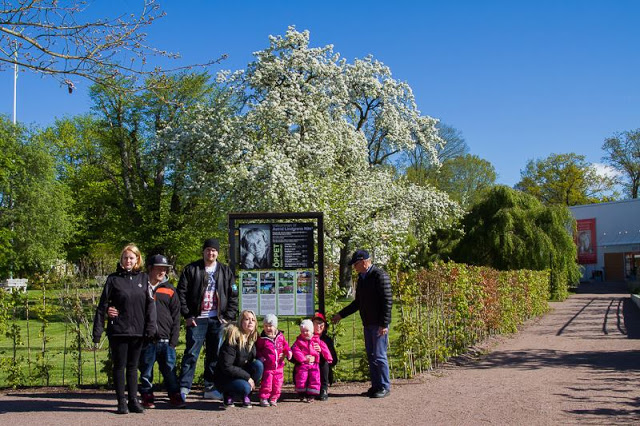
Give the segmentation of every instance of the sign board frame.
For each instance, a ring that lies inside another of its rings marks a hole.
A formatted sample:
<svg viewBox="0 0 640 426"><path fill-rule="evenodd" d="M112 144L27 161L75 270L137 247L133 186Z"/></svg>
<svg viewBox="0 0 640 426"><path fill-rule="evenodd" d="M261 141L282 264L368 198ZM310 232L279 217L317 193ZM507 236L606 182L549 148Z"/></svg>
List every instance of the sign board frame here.
<svg viewBox="0 0 640 426"><path fill-rule="evenodd" d="M290 288L289 281L293 279L302 283L309 281L316 283L318 291L318 311L325 313L324 240L323 212L277 213L253 212L251 213L228 213L228 232L230 248L229 255L229 265L239 278L239 288L244 289L244 284L251 285L264 282L265 295L269 293L267 287L276 287L286 295L281 301L297 298L302 301L305 294L311 295L311 310L315 310L314 289L303 284L294 286L297 290L289 296ZM297 303L292 303L277 313L281 316L308 316L309 309L302 313L297 308ZM259 245L258 255L246 255L252 251L247 248L249 242ZM313 236L314 230L317 231L317 258ZM272 302L265 296L265 303L275 303L275 294ZM245 237L243 245L240 237Z"/></svg>

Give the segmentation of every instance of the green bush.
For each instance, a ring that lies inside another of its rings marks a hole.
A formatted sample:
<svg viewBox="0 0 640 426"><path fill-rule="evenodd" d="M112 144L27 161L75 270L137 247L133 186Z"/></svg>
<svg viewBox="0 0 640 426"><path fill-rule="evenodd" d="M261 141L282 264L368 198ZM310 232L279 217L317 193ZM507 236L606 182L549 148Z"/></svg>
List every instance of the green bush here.
<svg viewBox="0 0 640 426"><path fill-rule="evenodd" d="M408 377L434 365L452 356L460 354L489 335L515 332L527 319L544 314L548 310L549 290L549 272L521 270L511 271L498 271L490 268L471 266L450 262L433 264L431 268L405 273L399 272L395 274L394 297L398 301L400 317L394 319L393 327L397 333L391 344L393 356L399 363L394 375Z"/></svg>

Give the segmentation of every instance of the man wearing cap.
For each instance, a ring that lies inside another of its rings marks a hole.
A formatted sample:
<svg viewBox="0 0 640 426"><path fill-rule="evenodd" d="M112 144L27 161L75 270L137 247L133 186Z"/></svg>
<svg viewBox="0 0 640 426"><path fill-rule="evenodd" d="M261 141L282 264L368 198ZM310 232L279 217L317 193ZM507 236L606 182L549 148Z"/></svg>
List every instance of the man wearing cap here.
<svg viewBox="0 0 640 426"><path fill-rule="evenodd" d="M146 408L154 408L155 404L153 390L153 367L157 360L169 398L170 404L176 407L184 407L184 403L181 398L175 370L176 352L180 329L180 302L175 289L168 281L167 275L171 267L166 257L160 254L150 256L147 262L150 290L155 301L157 317L157 334L142 350L139 367L141 373L139 390L141 395L142 405Z"/></svg>
<svg viewBox="0 0 640 426"><path fill-rule="evenodd" d="M204 375L205 387L204 398L214 398L219 395L214 388L214 373L217 362L225 324L236 320L238 305L238 290L232 270L227 266L217 261L220 245L217 239L212 238L205 240L202 249L203 258L188 265L184 269L179 280L177 290L180 299L182 315L185 319L186 329L186 347L182 362L182 371L179 382L181 395L184 401L191 388L201 347L205 343L205 366Z"/></svg>
<svg viewBox="0 0 640 426"><path fill-rule="evenodd" d="M358 272L355 300L331 318L334 324L358 310L362 320L371 382L371 386L366 394L372 398L384 398L390 393L390 382L387 356L388 338L388 328L391 321L392 297L390 279L385 271L373 265L368 252L361 249L354 252L349 264Z"/></svg>

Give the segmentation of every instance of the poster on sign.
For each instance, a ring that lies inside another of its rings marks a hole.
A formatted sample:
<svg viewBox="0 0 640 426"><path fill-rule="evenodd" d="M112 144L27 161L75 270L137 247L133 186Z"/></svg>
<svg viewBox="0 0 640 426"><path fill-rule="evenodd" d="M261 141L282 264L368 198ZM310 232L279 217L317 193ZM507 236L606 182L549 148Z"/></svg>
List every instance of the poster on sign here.
<svg viewBox="0 0 640 426"><path fill-rule="evenodd" d="M240 237L240 268L244 270L261 269L267 269L272 267L271 224L246 224L239 227Z"/></svg>
<svg viewBox="0 0 640 426"><path fill-rule="evenodd" d="M258 296L259 278L258 272L242 272L240 277L241 287L241 310L250 310L254 312L258 312Z"/></svg>
<svg viewBox="0 0 640 426"><path fill-rule="evenodd" d="M314 242L313 237L314 225L309 223L275 223L271 225L273 257L272 267L278 269L292 269L313 268L314 264Z"/></svg>
<svg viewBox="0 0 640 426"><path fill-rule="evenodd" d="M319 212L285 213L257 212L253 213L229 213L229 264L236 273L240 308L253 310L259 317L270 313L283 316L311 316L317 311L324 311L324 233L323 214Z"/></svg>
<svg viewBox="0 0 640 426"><path fill-rule="evenodd" d="M581 219L577 220L577 225L576 242L578 249L578 264L597 264L596 229L596 218L591 219Z"/></svg>
<svg viewBox="0 0 640 426"><path fill-rule="evenodd" d="M273 271L263 271L259 273L260 280L259 291L259 315L265 315L271 313L277 313L276 281L276 273Z"/></svg>
<svg viewBox="0 0 640 426"><path fill-rule="evenodd" d="M313 315L314 309L314 276L312 271L297 271L296 312L297 315L307 315L305 316Z"/></svg>
<svg viewBox="0 0 640 426"><path fill-rule="evenodd" d="M278 271L278 290L277 294L278 302L278 315L295 315L295 291L296 287L295 278L295 271Z"/></svg>

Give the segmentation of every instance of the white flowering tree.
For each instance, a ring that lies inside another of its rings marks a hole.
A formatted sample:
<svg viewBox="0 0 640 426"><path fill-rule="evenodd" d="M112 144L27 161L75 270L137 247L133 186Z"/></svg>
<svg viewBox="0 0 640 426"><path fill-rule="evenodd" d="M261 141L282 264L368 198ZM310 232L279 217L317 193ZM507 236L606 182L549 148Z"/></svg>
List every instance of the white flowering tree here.
<svg viewBox="0 0 640 426"><path fill-rule="evenodd" d="M419 114L409 86L392 79L390 69L369 57L349 65L329 46L317 48L309 47L309 33L289 28L285 36L271 36L268 49L255 53L256 60L243 71L220 74L219 81L244 105L238 114L228 116L206 106L191 109L180 127L164 134L179 149L188 150L192 164L194 190L207 191L228 211L322 211L325 215L325 228L331 250L330 256L341 265L341 284L350 283L349 254L357 245L373 248L378 259L383 260L393 253L406 254L403 242L410 231L427 238L435 227L442 226L459 214L458 206L443 193L410 184L389 166L394 154L420 144L435 154L435 144L439 142L435 128L436 120Z"/></svg>

